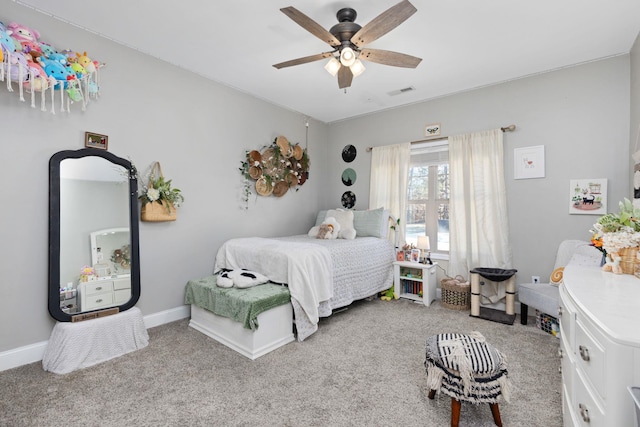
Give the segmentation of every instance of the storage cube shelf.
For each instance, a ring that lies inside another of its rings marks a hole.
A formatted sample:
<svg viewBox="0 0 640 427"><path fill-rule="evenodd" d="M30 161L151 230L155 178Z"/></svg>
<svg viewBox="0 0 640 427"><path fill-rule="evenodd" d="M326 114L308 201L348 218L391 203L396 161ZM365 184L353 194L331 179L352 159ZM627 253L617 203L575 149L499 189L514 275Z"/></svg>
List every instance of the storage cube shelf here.
<svg viewBox="0 0 640 427"><path fill-rule="evenodd" d="M394 264L394 291L401 298L408 299L421 302L428 306L435 300L436 294L436 268L437 264L422 264L414 262L404 261L396 261Z"/></svg>

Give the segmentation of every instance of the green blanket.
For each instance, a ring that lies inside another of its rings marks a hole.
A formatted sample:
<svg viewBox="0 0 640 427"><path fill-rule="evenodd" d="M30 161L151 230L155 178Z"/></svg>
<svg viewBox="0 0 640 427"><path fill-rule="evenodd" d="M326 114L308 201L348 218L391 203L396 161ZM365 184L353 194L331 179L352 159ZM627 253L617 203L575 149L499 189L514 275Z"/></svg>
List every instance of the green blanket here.
<svg viewBox="0 0 640 427"><path fill-rule="evenodd" d="M216 285L217 276L210 276L199 279L190 280L186 285L185 304L194 304L215 314L241 322L246 329L258 329L258 323L257 318L259 314L278 306L289 303L290 299L290 293L288 288L279 284L268 283L244 289L234 288L221 288Z"/></svg>

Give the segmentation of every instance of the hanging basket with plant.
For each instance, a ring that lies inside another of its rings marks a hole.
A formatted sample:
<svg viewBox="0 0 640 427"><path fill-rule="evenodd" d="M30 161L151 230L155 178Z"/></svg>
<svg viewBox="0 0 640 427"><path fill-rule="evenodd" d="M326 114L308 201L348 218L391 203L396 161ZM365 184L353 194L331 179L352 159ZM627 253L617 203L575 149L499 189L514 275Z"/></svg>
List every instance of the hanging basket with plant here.
<svg viewBox="0 0 640 427"><path fill-rule="evenodd" d="M141 214L141 221L154 222L175 221L177 217L176 207L179 207L184 200L180 189L172 188L171 181L164 178L161 167L159 162L155 162L152 168L147 186L143 187L143 191L139 197L142 203Z"/></svg>

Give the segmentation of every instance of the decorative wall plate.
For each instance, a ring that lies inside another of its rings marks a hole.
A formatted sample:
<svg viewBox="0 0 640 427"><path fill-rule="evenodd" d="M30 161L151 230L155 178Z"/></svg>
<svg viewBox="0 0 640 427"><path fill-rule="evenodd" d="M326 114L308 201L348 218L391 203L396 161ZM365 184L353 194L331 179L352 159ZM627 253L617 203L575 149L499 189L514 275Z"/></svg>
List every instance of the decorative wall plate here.
<svg viewBox="0 0 640 427"><path fill-rule="evenodd" d="M350 191L348 191L342 194L341 200L342 206L345 208L350 209L354 207L356 202L356 197L354 193Z"/></svg>
<svg viewBox="0 0 640 427"><path fill-rule="evenodd" d="M352 168L348 168L343 171L341 179L342 179L342 183L347 186L350 186L354 184L356 180L356 172Z"/></svg>
<svg viewBox="0 0 640 427"><path fill-rule="evenodd" d="M357 153L356 147L352 145L346 145L343 149L342 153L342 157L345 162L349 163L353 161L356 157Z"/></svg>
<svg viewBox="0 0 640 427"><path fill-rule="evenodd" d="M256 186L256 191L259 195L264 196L268 196L272 194L274 189L273 184L270 183L263 177L256 181L255 188Z"/></svg>

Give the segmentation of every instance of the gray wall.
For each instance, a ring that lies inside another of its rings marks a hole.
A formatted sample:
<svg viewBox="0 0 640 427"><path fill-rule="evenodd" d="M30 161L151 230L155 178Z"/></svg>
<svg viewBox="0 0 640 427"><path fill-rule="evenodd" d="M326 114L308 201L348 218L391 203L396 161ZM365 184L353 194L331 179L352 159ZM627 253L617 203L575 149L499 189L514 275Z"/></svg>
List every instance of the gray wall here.
<svg viewBox="0 0 640 427"><path fill-rule="evenodd" d="M518 131L505 135L507 180L514 262L522 280L533 274L548 276L558 243L565 238L589 239L588 230L597 217L568 215L568 185L571 178L609 178L609 208L615 208L618 200L630 194L629 164L630 78L630 56L624 56L537 76L329 125L310 120L308 143L311 162L311 178L298 192L290 192L281 199L252 197L248 211L241 209L242 180L238 170L245 151L269 144L280 133L294 142L306 143L304 117L102 39L8 1L1 0L0 21L19 21L39 30L43 40L88 53L108 65L102 70L102 96L83 113L77 108L70 114L40 112L0 87L3 152L0 179L3 184L3 207L0 216L0 253L3 275L3 308L0 313L0 353L48 340L54 322L47 313L48 160L57 151L82 148L85 130L109 135L109 151L134 162L143 171L154 161L160 161L165 174L184 192L186 200L175 223L140 223L142 295L138 305L145 316L182 306L185 282L211 273L217 248L228 238L253 235L266 236L305 233L311 226L319 209L340 206L340 196L346 189L339 180L346 165L340 156L343 145L354 144L360 152L352 164L359 177L352 188L358 197L357 209L368 207L369 157L365 147L422 139L424 124L441 122L445 136L516 123ZM513 148L545 144L547 173L544 179L513 181ZM637 100L633 123L639 124ZM634 73L636 100L638 73Z"/></svg>
<svg viewBox="0 0 640 427"><path fill-rule="evenodd" d="M358 179L350 189L357 195L357 210L368 207L370 163L370 155L365 147L383 145L423 139L425 124L441 123L443 135L452 135L516 124L517 130L504 135L506 184L510 226L510 239L513 250L513 267L518 269L517 282L528 282L533 274L547 279L551 272L559 242L565 239L590 239L589 231L598 216L590 215L569 215L569 179L608 178L608 208L616 211L618 202L624 197L631 197L628 149L630 84L629 59L627 55L505 83L334 124L330 127L329 167L330 199L339 204L340 196L347 188L338 180L347 165L338 157L345 144L355 144L359 154L351 166L356 170ZM545 145L546 177L541 179L513 180L513 148ZM466 272L447 272L452 275Z"/></svg>
<svg viewBox="0 0 640 427"><path fill-rule="evenodd" d="M310 119L308 145L311 164L310 179L296 192L289 192L280 199L252 196L248 210L241 209L242 180L239 170L245 151L271 144L276 136L283 134L292 142L306 143L304 116L275 106L82 31L6 0L0 0L0 22L22 22L40 31L43 40L58 46L86 52L108 65L101 70L102 96L83 112L76 105L71 114L43 112L19 101L18 92L8 93L5 86L0 87L0 114L2 126L2 164L0 178L3 186L0 234L0 258L2 262L3 308L0 313L0 352L48 340L54 323L47 310L48 220L48 160L57 151L84 148L84 131L109 135L109 152L130 160L143 172L155 161L160 161L164 173L183 193L186 200L175 223L140 223L140 240L142 295L138 304L145 316L182 306L186 281L212 273L215 253L223 241L232 237L255 235L266 236L306 233L315 220L324 186L321 177L325 176L327 125Z"/></svg>

